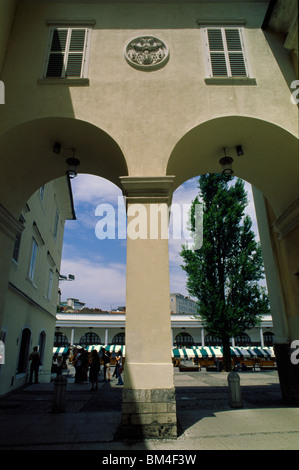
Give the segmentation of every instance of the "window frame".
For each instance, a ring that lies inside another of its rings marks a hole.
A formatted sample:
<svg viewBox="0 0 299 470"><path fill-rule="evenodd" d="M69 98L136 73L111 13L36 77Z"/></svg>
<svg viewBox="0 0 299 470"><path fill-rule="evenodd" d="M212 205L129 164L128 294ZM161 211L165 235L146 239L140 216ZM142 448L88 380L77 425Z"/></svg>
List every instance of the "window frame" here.
<svg viewBox="0 0 299 470"><path fill-rule="evenodd" d="M45 58L41 77L38 81L39 84L61 84L66 83L72 85L89 85L88 71L92 31L92 27L96 22L93 20L75 20L77 21L69 20L61 21L47 20L47 24L49 27L47 46L45 54ZM67 46L69 48L71 34L72 30L79 29L85 29L85 36L80 76L65 76L65 70L66 72L65 64L67 63L69 50L64 52L64 60L63 73L59 76L47 76L48 65L51 53L54 31L58 29L66 29L68 41Z"/></svg>
<svg viewBox="0 0 299 470"><path fill-rule="evenodd" d="M202 25L201 30L205 62L205 80L206 84L256 84L256 79L253 77L252 70L249 58L248 48L246 42L246 36L245 27L241 25L229 24L222 25L220 24L208 24L206 25ZM223 52L225 60L225 64L227 72L227 75L215 75L213 71L212 65L211 52L208 33L209 30L220 30L223 47L223 51L214 51L217 52ZM229 53L235 53L237 52L241 52L244 64L246 75L234 75L231 69L231 63ZM240 51L234 50L230 51L227 44L227 40L225 32L227 30L238 30L241 48Z"/></svg>
<svg viewBox="0 0 299 470"><path fill-rule="evenodd" d="M37 262L37 255L39 246L35 238L33 236L32 238L31 251L30 258L28 274L28 279L32 282L34 283L34 279L36 266Z"/></svg>
<svg viewBox="0 0 299 470"><path fill-rule="evenodd" d="M47 294L46 298L50 301L52 299L53 287L54 276L54 272L52 268L49 268L48 283L47 290Z"/></svg>

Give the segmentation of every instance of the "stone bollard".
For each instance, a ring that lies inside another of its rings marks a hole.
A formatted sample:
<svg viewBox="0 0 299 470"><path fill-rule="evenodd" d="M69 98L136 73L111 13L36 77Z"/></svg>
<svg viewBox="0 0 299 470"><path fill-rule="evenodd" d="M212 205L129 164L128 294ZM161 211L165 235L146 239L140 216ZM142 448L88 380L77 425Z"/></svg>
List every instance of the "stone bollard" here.
<svg viewBox="0 0 299 470"><path fill-rule="evenodd" d="M240 382L240 378L237 372L233 371L228 374L228 381L230 393L230 406L233 408L240 408L244 405L242 405L241 391Z"/></svg>
<svg viewBox="0 0 299 470"><path fill-rule="evenodd" d="M61 413L65 411L66 399L66 391L67 379L63 375L59 375L55 378L54 385L54 393L52 407L52 412L55 413Z"/></svg>

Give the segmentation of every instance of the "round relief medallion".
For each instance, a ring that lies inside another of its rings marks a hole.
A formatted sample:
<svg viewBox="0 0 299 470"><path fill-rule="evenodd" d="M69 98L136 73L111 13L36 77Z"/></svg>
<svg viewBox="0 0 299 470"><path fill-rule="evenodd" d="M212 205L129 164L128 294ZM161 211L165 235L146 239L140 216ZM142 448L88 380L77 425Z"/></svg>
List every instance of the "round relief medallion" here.
<svg viewBox="0 0 299 470"><path fill-rule="evenodd" d="M169 56L169 52L167 47L165 43L159 39L155 37L149 36L143 36L134 39L130 41L127 45L125 49L125 57L128 63L133 67L143 70L155 70L159 68L164 66L168 60Z"/></svg>

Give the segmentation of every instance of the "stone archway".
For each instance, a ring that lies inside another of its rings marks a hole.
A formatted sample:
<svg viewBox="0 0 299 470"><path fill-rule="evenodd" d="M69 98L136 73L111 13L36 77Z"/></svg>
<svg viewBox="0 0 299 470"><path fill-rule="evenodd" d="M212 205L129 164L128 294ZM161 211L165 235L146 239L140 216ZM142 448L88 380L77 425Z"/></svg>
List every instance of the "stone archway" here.
<svg viewBox="0 0 299 470"><path fill-rule="evenodd" d="M284 129L272 123L245 116L224 116L207 121L193 128L178 141L169 158L167 169L167 175L175 175L174 188L178 187L184 181L200 174L222 171L219 161L224 154L224 147L233 160L234 174L252 184L263 251L275 333L276 342L275 349L283 398L288 402L299 402L299 367L291 362L292 342L299 337L299 316L298 312L299 294L298 278L299 248L295 240L299 238L299 185L298 162L298 138ZM242 145L243 155L237 155L236 147Z"/></svg>
<svg viewBox="0 0 299 470"><path fill-rule="evenodd" d="M0 280L0 328L3 320L3 313L7 291L10 261L12 250L16 235L22 232L23 227L18 220L22 208L31 195L40 187L47 182L65 175L67 168L66 160L75 153L80 162L79 172L91 173L105 178L120 186L119 175L126 175L128 170L125 158L120 148L114 139L104 131L89 123L71 118L44 118L26 122L9 130L4 134L0 136L0 156L1 161L0 184L0 265L1 269ZM58 154L53 151L55 142L60 143L61 148Z"/></svg>
<svg viewBox="0 0 299 470"><path fill-rule="evenodd" d="M66 174L67 167L66 160L74 155L80 161L79 172L92 174L103 177L120 186L119 177L128 174L127 164L122 151L114 139L103 130L87 122L72 118L58 117L52 117L29 121L11 129L0 137L1 172L0 177L0 204L6 208L11 214L17 217L22 206L37 189L43 184ZM56 141L62 145L59 153L52 152Z"/></svg>

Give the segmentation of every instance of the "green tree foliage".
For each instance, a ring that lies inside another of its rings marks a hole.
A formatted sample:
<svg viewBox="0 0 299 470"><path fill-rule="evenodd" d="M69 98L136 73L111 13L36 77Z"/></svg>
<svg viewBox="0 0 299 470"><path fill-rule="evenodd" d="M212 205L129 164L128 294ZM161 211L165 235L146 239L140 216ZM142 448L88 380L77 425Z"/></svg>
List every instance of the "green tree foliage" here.
<svg viewBox="0 0 299 470"><path fill-rule="evenodd" d="M201 247L197 250L192 250L183 245L181 255L184 261L182 268L186 271L188 277L187 286L189 293L198 300L198 312L208 333L222 338L224 368L228 371L231 367L230 347L229 342L230 338L239 334L244 331L260 324L261 315L269 312L269 303L265 288L260 285L260 281L264 278L264 269L260 244L256 242L250 217L243 214L248 203L243 181L232 177L219 174L207 174L199 178L200 197L203 204L203 239ZM190 226L193 231L195 243L197 235L196 230L195 209L196 205L201 203L197 196L192 204L190 215Z"/></svg>

